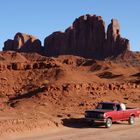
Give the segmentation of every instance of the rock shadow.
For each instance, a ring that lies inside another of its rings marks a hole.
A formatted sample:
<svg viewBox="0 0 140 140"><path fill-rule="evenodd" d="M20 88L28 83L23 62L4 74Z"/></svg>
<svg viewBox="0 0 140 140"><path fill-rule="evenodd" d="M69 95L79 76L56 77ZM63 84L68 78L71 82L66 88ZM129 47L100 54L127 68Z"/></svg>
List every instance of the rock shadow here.
<svg viewBox="0 0 140 140"><path fill-rule="evenodd" d="M21 95L20 94L14 97L11 97L9 100L9 101L18 100L26 98L30 98L46 90L47 87L43 86L45 87L40 87L31 91L28 92Z"/></svg>
<svg viewBox="0 0 140 140"><path fill-rule="evenodd" d="M106 72L101 73L97 75L98 77L103 78L110 79L117 78L123 76L122 74L118 75L116 75L110 72L106 71Z"/></svg>

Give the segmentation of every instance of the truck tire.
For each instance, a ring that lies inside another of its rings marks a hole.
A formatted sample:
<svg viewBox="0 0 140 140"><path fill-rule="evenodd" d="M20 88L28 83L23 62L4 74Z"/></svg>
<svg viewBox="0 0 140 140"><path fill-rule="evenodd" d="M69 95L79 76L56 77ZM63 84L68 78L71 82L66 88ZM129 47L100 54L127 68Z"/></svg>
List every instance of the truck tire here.
<svg viewBox="0 0 140 140"><path fill-rule="evenodd" d="M129 117L128 123L131 125L133 125L135 122L135 117L133 115Z"/></svg>
<svg viewBox="0 0 140 140"><path fill-rule="evenodd" d="M112 125L112 119L111 118L107 118L105 123L105 127L108 128L110 128Z"/></svg>

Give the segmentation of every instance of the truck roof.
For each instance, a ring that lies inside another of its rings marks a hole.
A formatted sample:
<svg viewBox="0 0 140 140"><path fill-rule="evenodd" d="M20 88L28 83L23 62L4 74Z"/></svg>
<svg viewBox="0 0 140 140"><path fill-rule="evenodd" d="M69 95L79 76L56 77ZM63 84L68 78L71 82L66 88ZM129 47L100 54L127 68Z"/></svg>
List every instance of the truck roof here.
<svg viewBox="0 0 140 140"><path fill-rule="evenodd" d="M111 104L119 104L121 103L113 102L98 102L100 103Z"/></svg>

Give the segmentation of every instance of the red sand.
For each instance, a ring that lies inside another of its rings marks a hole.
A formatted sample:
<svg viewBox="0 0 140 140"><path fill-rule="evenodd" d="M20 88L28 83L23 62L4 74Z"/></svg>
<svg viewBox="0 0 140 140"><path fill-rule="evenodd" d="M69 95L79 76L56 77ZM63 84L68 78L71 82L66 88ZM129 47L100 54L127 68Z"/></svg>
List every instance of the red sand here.
<svg viewBox="0 0 140 140"><path fill-rule="evenodd" d="M0 134L4 134L16 132L30 131L34 129L40 129L48 127L60 127L63 123L62 119L67 118L83 117L83 114L86 109L94 108L97 102L104 101L115 101L124 102L127 106L136 107L140 107L140 54L136 53L129 59L122 58L118 58L111 60L100 61L74 56L60 56L56 58L49 58L35 54L30 54L10 52L0 52L0 102L1 106L0 111L1 116L0 119Z"/></svg>

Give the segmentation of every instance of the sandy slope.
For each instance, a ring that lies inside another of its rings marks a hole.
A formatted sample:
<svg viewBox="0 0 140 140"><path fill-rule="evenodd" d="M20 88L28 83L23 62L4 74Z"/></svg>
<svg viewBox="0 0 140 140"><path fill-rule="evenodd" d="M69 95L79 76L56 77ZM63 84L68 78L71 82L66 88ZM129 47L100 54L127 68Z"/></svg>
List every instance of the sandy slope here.
<svg viewBox="0 0 140 140"><path fill-rule="evenodd" d="M76 56L62 56L49 58L35 54L30 54L11 52L0 52L0 106L1 104L0 113L0 136L18 133L31 132L35 130L42 130L47 128L52 129L56 128L62 133L61 134L66 133L66 137L68 137L67 133L71 133L70 138L73 137L73 132L77 131L77 138L80 137L80 131L83 135L87 130L86 136L89 132L89 139L93 130L99 134L98 129L84 129L86 128L78 129L63 129L64 131L59 130L62 125L62 121L73 118L77 119L76 118L83 115L84 111L87 109L93 109L97 102L104 101L112 101L123 102L129 107L140 107L140 54L135 54L132 58L130 57L126 59L119 58L111 60L107 60L103 61L88 59ZM117 129L118 130L122 125L118 127L114 125L109 131ZM129 126L123 126L127 128ZM93 133L97 138L97 135ZM51 134L49 134L49 135L51 139Z"/></svg>

